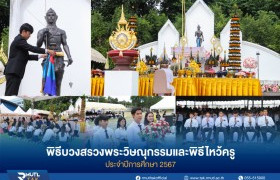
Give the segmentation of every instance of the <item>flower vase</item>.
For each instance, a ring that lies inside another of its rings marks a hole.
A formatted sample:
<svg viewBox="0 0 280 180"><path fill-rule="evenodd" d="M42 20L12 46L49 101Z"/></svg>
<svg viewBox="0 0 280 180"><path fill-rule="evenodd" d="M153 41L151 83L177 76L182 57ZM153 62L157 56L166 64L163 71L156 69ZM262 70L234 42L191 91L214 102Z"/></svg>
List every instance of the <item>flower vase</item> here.
<svg viewBox="0 0 280 180"><path fill-rule="evenodd" d="M249 79L252 79L253 77L253 73L249 73Z"/></svg>
<svg viewBox="0 0 280 180"><path fill-rule="evenodd" d="M196 71L195 73L194 71L192 76L195 78L198 77L196 75Z"/></svg>
<svg viewBox="0 0 280 180"><path fill-rule="evenodd" d="M190 70L186 70L186 74L188 78L190 78L192 74L192 71Z"/></svg>
<svg viewBox="0 0 280 180"><path fill-rule="evenodd" d="M178 70L178 76L181 78L184 76L185 72L184 70Z"/></svg>
<svg viewBox="0 0 280 180"><path fill-rule="evenodd" d="M250 68L249 74L248 78L249 76L249 79L251 79L253 78L253 72L252 74L251 70Z"/></svg>

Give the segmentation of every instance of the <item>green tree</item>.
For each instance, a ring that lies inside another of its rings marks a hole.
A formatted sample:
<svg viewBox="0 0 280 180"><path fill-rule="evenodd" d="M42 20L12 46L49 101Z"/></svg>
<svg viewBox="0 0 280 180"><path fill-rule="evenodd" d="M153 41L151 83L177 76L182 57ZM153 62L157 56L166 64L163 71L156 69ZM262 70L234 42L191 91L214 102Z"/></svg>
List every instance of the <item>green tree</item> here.
<svg viewBox="0 0 280 180"><path fill-rule="evenodd" d="M229 20L230 18L225 15L222 11L222 7L220 5L216 4L215 4L211 6L211 8L215 15L215 33L216 37L219 37L220 35L220 33L223 29Z"/></svg>
<svg viewBox="0 0 280 180"><path fill-rule="evenodd" d="M269 48L278 52L280 52L280 47L279 42L280 38L279 33L280 21L278 16L273 12L259 11L257 16L256 17L250 16L252 15L247 15L241 19L241 28L243 35L243 40L244 40L256 43Z"/></svg>
<svg viewBox="0 0 280 180"><path fill-rule="evenodd" d="M91 42L91 46L101 53L106 57L106 54L109 49L109 43L108 41L109 35L110 30L109 32L110 26L109 28L109 23L104 21L104 18L101 13L97 12L93 12L92 14L91 37L92 41ZM106 38L104 37L108 37L108 38Z"/></svg>
<svg viewBox="0 0 280 180"><path fill-rule="evenodd" d="M37 109L50 111L53 109L54 111L57 115L64 111L68 109L70 105L70 101L71 99L73 103L74 102L80 97L76 97L64 96L66 97L62 97L46 100L45 100L34 102L34 109ZM31 108L31 102L27 100L24 100L24 106L26 110L30 108Z"/></svg>
<svg viewBox="0 0 280 180"><path fill-rule="evenodd" d="M105 20L108 21L110 21L113 17L114 19L114 14L111 13L114 12L116 8L117 7L121 7L123 4L125 8L125 9L131 13L129 14L135 14L141 17L149 13L151 9L157 9L157 6L160 1L161 0L112 0L100 1L92 0L92 10L100 12L101 14L105 16Z"/></svg>
<svg viewBox="0 0 280 180"><path fill-rule="evenodd" d="M0 34L2 33L4 28L8 27L9 23L9 14L10 0L0 0Z"/></svg>

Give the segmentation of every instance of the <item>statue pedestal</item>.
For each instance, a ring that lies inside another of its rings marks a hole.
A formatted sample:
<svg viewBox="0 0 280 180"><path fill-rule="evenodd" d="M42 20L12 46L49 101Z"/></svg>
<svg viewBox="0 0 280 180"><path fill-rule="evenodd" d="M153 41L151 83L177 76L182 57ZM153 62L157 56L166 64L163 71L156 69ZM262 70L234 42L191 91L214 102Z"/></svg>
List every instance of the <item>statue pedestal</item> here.
<svg viewBox="0 0 280 180"><path fill-rule="evenodd" d="M139 73L135 71L105 71L105 80L104 85L105 83L104 92L104 96L138 96L138 85Z"/></svg>
<svg viewBox="0 0 280 180"><path fill-rule="evenodd" d="M138 51L132 50L126 50L122 51L116 50L112 50L108 52L108 56L111 57L116 66L115 67L113 70L130 70L130 64L133 62L134 58L138 57Z"/></svg>

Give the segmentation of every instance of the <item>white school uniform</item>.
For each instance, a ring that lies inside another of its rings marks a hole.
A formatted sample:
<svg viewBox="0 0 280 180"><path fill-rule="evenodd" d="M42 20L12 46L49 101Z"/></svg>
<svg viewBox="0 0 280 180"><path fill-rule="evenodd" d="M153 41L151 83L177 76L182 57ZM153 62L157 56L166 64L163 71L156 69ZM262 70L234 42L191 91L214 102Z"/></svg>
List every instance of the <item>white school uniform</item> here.
<svg viewBox="0 0 280 180"><path fill-rule="evenodd" d="M261 127L265 127L266 126L266 122L265 119L269 120L268 121L268 126L270 127L275 125L274 121L273 120L270 116L263 116L259 118L258 125Z"/></svg>
<svg viewBox="0 0 280 180"><path fill-rule="evenodd" d="M126 141L127 139L127 130L124 128L119 127L119 129L118 127L115 131L115 136L117 140L122 141L125 139Z"/></svg>
<svg viewBox="0 0 280 180"><path fill-rule="evenodd" d="M62 133L60 132L58 133L59 141L62 142L67 142L68 137L69 139L69 134L66 132L65 132L63 137L62 138Z"/></svg>
<svg viewBox="0 0 280 180"><path fill-rule="evenodd" d="M21 125L18 129L18 133L21 133L24 129L23 125L22 127Z"/></svg>
<svg viewBox="0 0 280 180"><path fill-rule="evenodd" d="M1 124L1 128L4 129L6 129L8 127L8 123L6 122L2 122Z"/></svg>
<svg viewBox="0 0 280 180"><path fill-rule="evenodd" d="M43 137L42 142L46 142L50 140L51 138L56 136L56 135L52 129L47 129Z"/></svg>
<svg viewBox="0 0 280 180"><path fill-rule="evenodd" d="M248 116L244 118L244 125L245 129L246 127L253 127L254 129L256 125L256 121L254 117L251 117L251 126L250 125L249 121L250 117L249 118Z"/></svg>
<svg viewBox="0 0 280 180"><path fill-rule="evenodd" d="M9 131L10 132L16 132L16 127L14 126L12 126Z"/></svg>
<svg viewBox="0 0 280 180"><path fill-rule="evenodd" d="M137 124L133 119L133 122L128 126L127 131L128 142L130 149L131 147L134 148L145 147L146 145L146 141L143 141L140 135L141 131L140 133L140 127L137 125L140 125L143 131L144 127L144 124L143 123Z"/></svg>
<svg viewBox="0 0 280 180"><path fill-rule="evenodd" d="M76 124L75 122L74 126L74 130L78 130L76 131L80 132L80 124L78 123Z"/></svg>
<svg viewBox="0 0 280 180"><path fill-rule="evenodd" d="M60 120L56 123L58 124L60 128L63 126L63 122Z"/></svg>
<svg viewBox="0 0 280 180"><path fill-rule="evenodd" d="M41 129L39 128L40 129L35 129L34 133L33 134L34 136L38 136L42 134L43 133Z"/></svg>
<svg viewBox="0 0 280 180"><path fill-rule="evenodd" d="M100 127L98 131L96 133L94 137L94 146L98 148L114 148L116 144L115 142L116 142L114 131L110 128L108 127L105 129L101 127ZM107 129L108 139L106 136L106 131Z"/></svg>
<svg viewBox="0 0 280 180"><path fill-rule="evenodd" d="M32 132L34 129L35 128L31 125L29 126L27 126L27 130L25 131L29 132Z"/></svg>
<svg viewBox="0 0 280 180"><path fill-rule="evenodd" d="M189 128L192 124L192 127L196 127L197 129L198 125L199 125L197 120L193 118L192 117L192 122L191 119L187 119L184 125L185 128Z"/></svg>
<svg viewBox="0 0 280 180"><path fill-rule="evenodd" d="M200 126L202 122L202 120L200 116L195 117L193 118L196 119L198 122L199 127Z"/></svg>
<svg viewBox="0 0 280 180"><path fill-rule="evenodd" d="M202 123L202 127L203 129L206 128L213 128L214 126L214 119L210 117L209 118L208 122L209 126L209 127L207 125L207 117L205 117L204 119L203 117Z"/></svg>
<svg viewBox="0 0 280 180"><path fill-rule="evenodd" d="M241 127L242 125L242 119L238 116L239 117L234 117L234 116L230 118L229 122L229 126L232 127ZM235 121L236 119L236 123Z"/></svg>
<svg viewBox="0 0 280 180"><path fill-rule="evenodd" d="M228 122L226 118L224 117L220 118L222 117L218 117L217 119L216 117L215 124L216 127L221 127L226 128L228 126ZM222 125L221 122L221 118L222 120Z"/></svg>
<svg viewBox="0 0 280 180"><path fill-rule="evenodd" d="M99 126L94 126L93 129L93 136L96 134L101 127Z"/></svg>

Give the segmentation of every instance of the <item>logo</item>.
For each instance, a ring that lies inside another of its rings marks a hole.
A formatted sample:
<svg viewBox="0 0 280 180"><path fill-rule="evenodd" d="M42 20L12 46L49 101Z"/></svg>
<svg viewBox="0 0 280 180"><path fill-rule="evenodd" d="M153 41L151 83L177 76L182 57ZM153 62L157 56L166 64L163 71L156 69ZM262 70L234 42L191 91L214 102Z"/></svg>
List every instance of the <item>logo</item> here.
<svg viewBox="0 0 280 180"><path fill-rule="evenodd" d="M137 180L141 180L141 177L140 176L136 176L135 179Z"/></svg>
<svg viewBox="0 0 280 180"><path fill-rule="evenodd" d="M244 180L243 176L240 175L238 178L238 180Z"/></svg>
<svg viewBox="0 0 280 180"><path fill-rule="evenodd" d="M7 172L10 180L49 180L48 173L46 170L8 170Z"/></svg>
<svg viewBox="0 0 280 180"><path fill-rule="evenodd" d="M25 179L30 180L39 180L40 176L38 172L29 172L31 173L18 172L18 179L21 180L27 180Z"/></svg>

